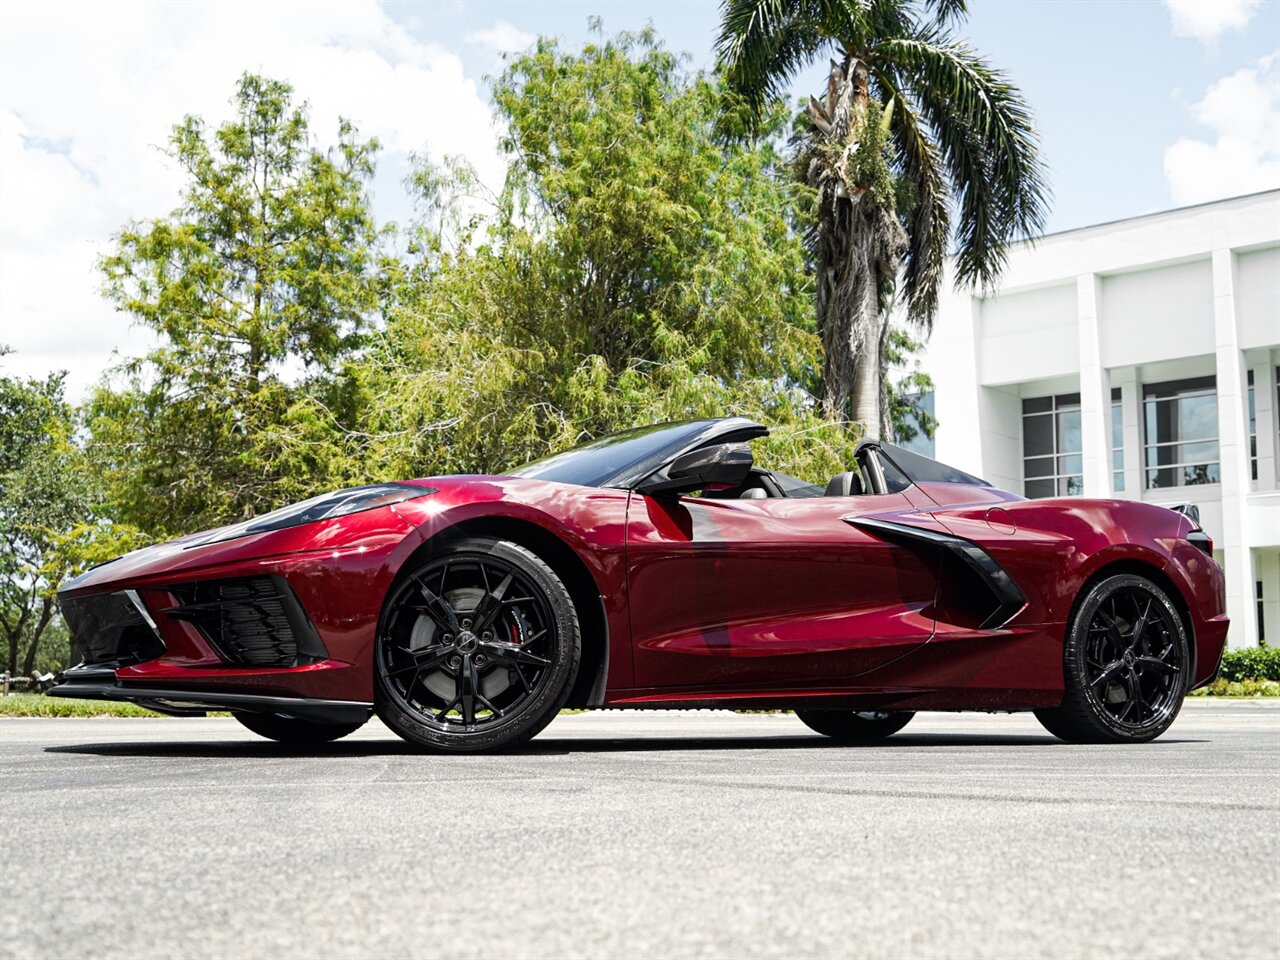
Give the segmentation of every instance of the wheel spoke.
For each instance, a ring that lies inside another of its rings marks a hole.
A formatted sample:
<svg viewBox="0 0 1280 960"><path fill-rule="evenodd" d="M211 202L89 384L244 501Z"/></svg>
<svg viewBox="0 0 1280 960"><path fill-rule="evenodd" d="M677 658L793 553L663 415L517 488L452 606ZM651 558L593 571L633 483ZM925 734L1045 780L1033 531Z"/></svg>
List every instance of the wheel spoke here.
<svg viewBox="0 0 1280 960"><path fill-rule="evenodd" d="M425 606L419 608L426 612L443 627L448 631L455 634L462 631L456 611L444 598L433 591L424 583L418 581L418 588L419 592L425 601Z"/></svg>
<svg viewBox="0 0 1280 960"><path fill-rule="evenodd" d="M1131 668L1126 675L1125 686L1130 702L1136 706L1138 715L1135 719L1140 722L1142 718L1142 709L1145 705L1145 697L1142 690L1140 678L1137 671Z"/></svg>
<svg viewBox="0 0 1280 960"><path fill-rule="evenodd" d="M460 702L464 725L469 726L475 724L475 700L479 685L473 658L469 655L465 655L457 675L455 683L455 699Z"/></svg>
<svg viewBox="0 0 1280 960"><path fill-rule="evenodd" d="M487 589L487 577L485 578L486 592L480 600L472 614L473 625L472 630L478 633L490 628L502 610L503 604L503 599L513 580L513 574L507 573L503 580L493 589Z"/></svg>
<svg viewBox="0 0 1280 960"><path fill-rule="evenodd" d="M1120 622L1118 618L1112 615L1099 608L1097 616L1105 622L1102 625L1105 629L1109 638L1119 647L1122 648L1126 645L1124 637L1120 630L1119 626Z"/></svg>
<svg viewBox="0 0 1280 960"><path fill-rule="evenodd" d="M1091 686L1095 687L1099 685L1110 681L1124 668L1124 660L1116 660L1106 666L1104 670L1095 678L1091 682Z"/></svg>
<svg viewBox="0 0 1280 960"><path fill-rule="evenodd" d="M1136 651L1141 643L1147 626L1149 622L1149 617L1152 600L1148 598L1146 605L1135 622L1130 637L1129 649Z"/></svg>
<svg viewBox="0 0 1280 960"><path fill-rule="evenodd" d="M412 670L426 670L434 668L444 662L453 651L453 645L437 644L414 653L410 651L411 655L415 658L413 663L404 667L389 671L388 676L393 677L402 675Z"/></svg>
<svg viewBox="0 0 1280 960"><path fill-rule="evenodd" d="M1177 675L1181 670L1176 666L1165 661L1157 657L1144 655L1135 658L1135 664L1159 673L1172 674Z"/></svg>
<svg viewBox="0 0 1280 960"><path fill-rule="evenodd" d="M528 665L543 667L549 666L551 661L547 659L528 652L523 646L494 642L481 644L481 648L493 661L511 666Z"/></svg>
<svg viewBox="0 0 1280 960"><path fill-rule="evenodd" d="M1129 698L1125 703L1124 707L1116 717L1116 719L1122 722L1127 721L1129 714L1136 702L1133 698Z"/></svg>

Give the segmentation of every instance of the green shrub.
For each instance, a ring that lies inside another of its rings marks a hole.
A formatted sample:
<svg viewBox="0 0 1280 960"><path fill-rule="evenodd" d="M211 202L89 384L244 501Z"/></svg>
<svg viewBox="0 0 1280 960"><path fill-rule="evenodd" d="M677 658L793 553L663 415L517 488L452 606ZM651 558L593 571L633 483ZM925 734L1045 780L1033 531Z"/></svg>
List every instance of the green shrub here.
<svg viewBox="0 0 1280 960"><path fill-rule="evenodd" d="M1229 681L1239 681L1254 679L1280 681L1280 648L1260 648L1227 651L1223 657L1220 678Z"/></svg>

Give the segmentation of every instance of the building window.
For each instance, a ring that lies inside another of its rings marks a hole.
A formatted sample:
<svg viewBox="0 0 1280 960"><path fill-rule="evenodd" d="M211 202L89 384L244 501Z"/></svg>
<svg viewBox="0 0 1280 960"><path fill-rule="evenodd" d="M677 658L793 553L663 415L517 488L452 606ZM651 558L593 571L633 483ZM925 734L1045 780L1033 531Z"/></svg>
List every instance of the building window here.
<svg viewBox="0 0 1280 960"><path fill-rule="evenodd" d="M1082 494L1083 488L1080 398L1079 393L1023 400L1024 495L1033 498Z"/></svg>
<svg viewBox="0 0 1280 960"><path fill-rule="evenodd" d="M1145 488L1154 489L1220 482L1216 387L1215 378L1211 376L1149 385L1144 386L1145 459Z"/></svg>
<svg viewBox="0 0 1280 960"><path fill-rule="evenodd" d="M1121 388L1112 388L1111 395L1111 440L1113 468L1113 491L1122 493L1125 489L1124 470L1124 449L1123 416L1121 401Z"/></svg>
<svg viewBox="0 0 1280 960"><path fill-rule="evenodd" d="M1254 376L1252 368L1247 373L1248 425L1251 472L1251 480L1258 480L1258 459Z"/></svg>
<svg viewBox="0 0 1280 960"><path fill-rule="evenodd" d="M935 457L935 439L927 435L920 421L922 413L931 419L935 412L935 394L933 390L918 393L906 394L904 398L910 406L903 416L902 431L895 436L894 442L899 446L932 459Z"/></svg>

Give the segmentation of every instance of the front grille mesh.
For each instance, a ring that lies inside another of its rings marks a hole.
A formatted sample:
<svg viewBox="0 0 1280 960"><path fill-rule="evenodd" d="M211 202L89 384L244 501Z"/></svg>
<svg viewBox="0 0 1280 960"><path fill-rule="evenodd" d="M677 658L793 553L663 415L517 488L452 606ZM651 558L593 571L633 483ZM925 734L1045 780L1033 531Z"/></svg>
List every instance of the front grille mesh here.
<svg viewBox="0 0 1280 960"><path fill-rule="evenodd" d="M298 643L289 609L298 603L282 580L271 576L198 582L171 588L182 603L166 612L171 616L191 622L198 627L224 660L230 663L247 666L294 666L298 661Z"/></svg>

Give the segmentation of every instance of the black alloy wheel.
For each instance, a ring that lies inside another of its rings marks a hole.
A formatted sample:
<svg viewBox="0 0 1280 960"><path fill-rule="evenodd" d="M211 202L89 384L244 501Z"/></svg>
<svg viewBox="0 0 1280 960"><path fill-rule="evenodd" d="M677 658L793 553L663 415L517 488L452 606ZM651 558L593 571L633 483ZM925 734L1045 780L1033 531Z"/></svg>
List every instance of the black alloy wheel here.
<svg viewBox="0 0 1280 960"><path fill-rule="evenodd" d="M1166 593L1149 579L1129 573L1104 578L1087 592L1069 626L1064 655L1066 693L1061 707L1036 711L1036 716L1050 733L1072 743L1149 742L1165 731L1177 716L1185 696L1190 670L1189 644L1185 625Z"/></svg>
<svg viewBox="0 0 1280 960"><path fill-rule="evenodd" d="M549 566L529 550L512 542L472 537L445 545L399 580L384 605L376 649L376 710L385 723L408 741L435 749L470 752L509 746L526 741L546 726L563 705L578 670L581 643L576 612L567 589Z"/></svg>
<svg viewBox="0 0 1280 960"><path fill-rule="evenodd" d="M322 723L274 714L247 712L236 712L232 715L245 727L256 734L278 742L292 745L311 746L326 744L346 736L361 728L365 721L354 723Z"/></svg>
<svg viewBox="0 0 1280 960"><path fill-rule="evenodd" d="M910 711L883 711L811 710L796 710L796 716L814 731L844 743L855 744L874 743L885 739L905 727L915 714Z"/></svg>

